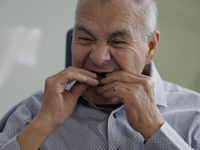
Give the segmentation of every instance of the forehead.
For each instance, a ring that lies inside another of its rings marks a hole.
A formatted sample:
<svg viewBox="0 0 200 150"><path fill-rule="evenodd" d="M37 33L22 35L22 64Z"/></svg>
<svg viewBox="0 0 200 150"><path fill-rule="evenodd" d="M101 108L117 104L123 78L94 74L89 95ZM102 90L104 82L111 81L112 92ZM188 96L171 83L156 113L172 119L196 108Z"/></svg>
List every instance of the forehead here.
<svg viewBox="0 0 200 150"><path fill-rule="evenodd" d="M102 0L82 0L78 9L77 14L76 25L88 25L90 24L93 28L106 29L103 31L109 31L109 29L127 28L131 30L139 29L140 28L139 23L138 11L137 4L132 0L110 0L106 2L102 2Z"/></svg>

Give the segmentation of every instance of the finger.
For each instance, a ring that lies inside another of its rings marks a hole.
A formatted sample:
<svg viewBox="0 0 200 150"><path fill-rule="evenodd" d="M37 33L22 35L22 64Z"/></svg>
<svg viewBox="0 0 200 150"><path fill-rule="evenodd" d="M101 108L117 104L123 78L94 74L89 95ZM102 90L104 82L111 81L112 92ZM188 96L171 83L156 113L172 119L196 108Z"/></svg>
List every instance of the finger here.
<svg viewBox="0 0 200 150"><path fill-rule="evenodd" d="M88 86L85 84L80 83L76 82L75 84L70 90L70 92L75 100L77 100L82 93L86 90ZM66 95L67 94L69 91L66 91ZM70 97L66 96L67 99L70 99L68 98Z"/></svg>
<svg viewBox="0 0 200 150"><path fill-rule="evenodd" d="M132 87L138 84L126 83L122 81L123 82L119 81L115 81L113 82L112 82L98 88L97 91L98 93L103 94L103 93L108 91L109 90L114 89L118 87L120 87L128 90L132 88L134 88Z"/></svg>
<svg viewBox="0 0 200 150"><path fill-rule="evenodd" d="M67 75L65 74L71 73L72 75L75 74L79 73L83 74L87 76L91 76L90 77L95 79L96 77L97 79L97 75L96 74L92 72L81 68L74 67L70 66L72 67L69 67L60 72L59 75L60 76Z"/></svg>
<svg viewBox="0 0 200 150"><path fill-rule="evenodd" d="M106 84L116 81L121 81L129 83L135 83L139 82L141 76L143 78L141 75L137 76L129 73L125 71L115 71L117 72L113 72L106 75L106 78L103 79L99 82L102 84Z"/></svg>
<svg viewBox="0 0 200 150"><path fill-rule="evenodd" d="M99 82L94 78L96 78L96 74L93 73L83 69L72 67L74 68L68 68L55 75L52 77L55 82L61 84L66 85L66 83L69 83L75 80L79 82L85 83L91 86L96 86Z"/></svg>
<svg viewBox="0 0 200 150"><path fill-rule="evenodd" d="M71 66L70 68L69 66L69 70L73 71L77 70L75 71L80 72L87 75L92 77L93 78L97 78L97 75L94 73L88 70L84 69Z"/></svg>
<svg viewBox="0 0 200 150"><path fill-rule="evenodd" d="M134 97L135 94L133 93L144 93L140 95L149 95L149 97L152 97L153 95L153 89L146 87L141 84L132 84L123 82L115 81L115 82L105 85L101 87L96 91L101 94L102 94L108 98L108 97L112 97L117 96L119 98L124 98L124 97L129 95L130 97ZM125 90L122 90L123 89Z"/></svg>
<svg viewBox="0 0 200 150"><path fill-rule="evenodd" d="M79 82L84 83L91 86L97 86L99 83L99 81L90 76L87 75L79 72L75 73L68 73L68 74L63 76L64 80L63 81L65 81L66 76L68 79L66 80L71 81L77 80L75 81ZM62 80L62 78L60 79Z"/></svg>
<svg viewBox="0 0 200 150"><path fill-rule="evenodd" d="M105 84L107 85L102 86L97 89L97 92L100 94L102 94L106 92L111 89L113 89L113 88L112 84Z"/></svg>
<svg viewBox="0 0 200 150"><path fill-rule="evenodd" d="M103 93L103 96L106 98L110 98L117 97L119 99L123 99L129 94L129 90L125 88L121 87L117 86L119 87L115 87L111 88L107 91Z"/></svg>
<svg viewBox="0 0 200 150"><path fill-rule="evenodd" d="M154 88L150 85L149 87L148 83L149 85L148 81L146 84L146 82L142 84L141 83L137 84L133 84L121 82L114 82L109 85L111 86L107 85L111 88L108 90L116 92L117 95L116 96L118 95L119 98L122 98L120 97L121 95L119 94L122 94L122 96L126 96L123 94L129 95L130 97L131 99L131 97L135 99L135 98L138 99L143 99L141 98L145 96L146 95L152 102L152 98L154 95ZM124 89L129 92L127 93L121 93L120 89ZM101 91L106 90L107 87L105 86L105 89L103 89L104 87L102 87ZM139 95L140 93L141 97L137 97L137 95ZM118 90L119 87L119 92Z"/></svg>

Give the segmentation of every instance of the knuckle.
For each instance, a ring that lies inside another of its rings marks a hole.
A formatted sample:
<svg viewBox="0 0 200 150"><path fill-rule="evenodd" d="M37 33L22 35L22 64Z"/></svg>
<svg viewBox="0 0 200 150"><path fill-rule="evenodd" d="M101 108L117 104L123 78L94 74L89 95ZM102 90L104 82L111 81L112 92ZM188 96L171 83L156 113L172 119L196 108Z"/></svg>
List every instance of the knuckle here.
<svg viewBox="0 0 200 150"><path fill-rule="evenodd" d="M142 84L146 87L153 87L154 86L154 82L152 78L148 77L144 78L146 79L142 79Z"/></svg>
<svg viewBox="0 0 200 150"><path fill-rule="evenodd" d="M111 86L116 89L121 89L123 87L123 83L119 81L116 81L112 83Z"/></svg>
<svg viewBox="0 0 200 150"><path fill-rule="evenodd" d="M132 98L135 100L141 99L140 98L139 94L134 92L135 93L131 93Z"/></svg>
<svg viewBox="0 0 200 150"><path fill-rule="evenodd" d="M142 86L144 85L138 84L136 88L137 88L138 91L143 91L144 87Z"/></svg>
<svg viewBox="0 0 200 150"><path fill-rule="evenodd" d="M119 78L122 79L126 78L128 75L127 73L123 71L124 72L119 73Z"/></svg>
<svg viewBox="0 0 200 150"><path fill-rule="evenodd" d="M74 68L75 67L71 66L66 69L68 70L74 70Z"/></svg>
<svg viewBox="0 0 200 150"><path fill-rule="evenodd" d="M67 75L71 74L75 72L75 68L71 66L69 67L66 69L65 68L64 75L69 76Z"/></svg>
<svg viewBox="0 0 200 150"><path fill-rule="evenodd" d="M55 81L54 80L53 76L46 78L45 83L45 91L53 90L52 89L52 87L55 87L53 85Z"/></svg>
<svg viewBox="0 0 200 150"><path fill-rule="evenodd" d="M72 70L68 71L70 70L66 70L64 73L64 77L67 78L69 76L69 72Z"/></svg>
<svg viewBox="0 0 200 150"><path fill-rule="evenodd" d="M47 79L46 77L45 84L46 86L47 84L47 86L51 84L52 80L52 77L48 77Z"/></svg>
<svg viewBox="0 0 200 150"><path fill-rule="evenodd" d="M111 86L116 88L117 86L118 88L118 83L120 82L116 81L112 83Z"/></svg>

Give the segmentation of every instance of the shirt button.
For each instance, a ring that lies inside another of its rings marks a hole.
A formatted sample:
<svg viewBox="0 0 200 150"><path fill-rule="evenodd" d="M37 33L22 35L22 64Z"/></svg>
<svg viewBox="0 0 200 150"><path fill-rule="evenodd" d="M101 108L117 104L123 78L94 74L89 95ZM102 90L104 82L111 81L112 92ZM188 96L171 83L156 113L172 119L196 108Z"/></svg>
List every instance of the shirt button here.
<svg viewBox="0 0 200 150"><path fill-rule="evenodd" d="M114 118L117 118L118 117L118 113L116 112L113 114Z"/></svg>

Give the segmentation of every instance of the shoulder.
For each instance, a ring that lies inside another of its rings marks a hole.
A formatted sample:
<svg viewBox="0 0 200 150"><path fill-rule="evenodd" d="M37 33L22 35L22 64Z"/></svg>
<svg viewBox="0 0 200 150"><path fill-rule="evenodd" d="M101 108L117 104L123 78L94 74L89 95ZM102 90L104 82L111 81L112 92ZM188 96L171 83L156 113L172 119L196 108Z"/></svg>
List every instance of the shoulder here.
<svg viewBox="0 0 200 150"><path fill-rule="evenodd" d="M44 92L45 91L41 90L39 91L34 92L31 96L30 96L24 100L23 99L21 106L19 107L23 108L23 109L31 112L34 113L35 116L40 109L42 104Z"/></svg>
<svg viewBox="0 0 200 150"><path fill-rule="evenodd" d="M43 99L44 91L42 90L38 91L37 91L32 94L32 95L25 99L25 101L28 101L30 103L37 102L41 103Z"/></svg>
<svg viewBox="0 0 200 150"><path fill-rule="evenodd" d="M44 93L44 91L42 90L40 90L35 92L29 97L27 98L29 99L33 99L37 101L42 101Z"/></svg>
<svg viewBox="0 0 200 150"><path fill-rule="evenodd" d="M181 102L186 104L188 105L192 105L198 107L200 106L200 93L194 91L180 86L176 84L165 81L163 81L164 88L168 102L172 102L173 100L173 103L177 103L177 101L180 105L181 103Z"/></svg>
<svg viewBox="0 0 200 150"><path fill-rule="evenodd" d="M165 91L173 93L184 93L189 95L193 95L199 97L200 97L200 93L194 91L187 88L182 87L178 85L167 81L163 81L164 89Z"/></svg>

